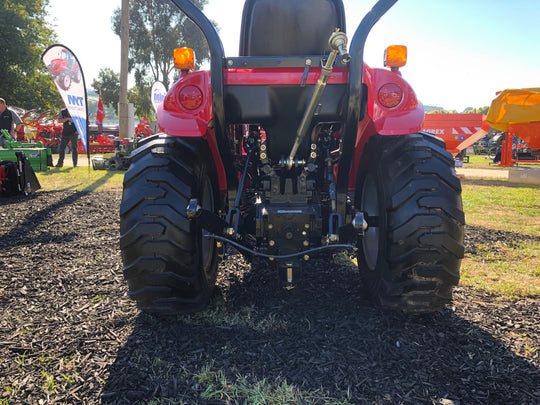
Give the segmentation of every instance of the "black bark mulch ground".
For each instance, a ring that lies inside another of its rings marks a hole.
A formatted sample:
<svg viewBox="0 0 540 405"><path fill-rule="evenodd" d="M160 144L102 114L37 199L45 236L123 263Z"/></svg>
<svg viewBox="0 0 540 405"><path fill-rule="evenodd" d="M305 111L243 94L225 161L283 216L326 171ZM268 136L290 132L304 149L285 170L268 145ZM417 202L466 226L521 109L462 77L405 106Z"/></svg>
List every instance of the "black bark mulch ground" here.
<svg viewBox="0 0 540 405"><path fill-rule="evenodd" d="M415 317L381 311L365 301L356 268L321 259L292 290L283 289L274 273L261 266L252 269L239 255L231 255L221 264L217 292L205 313L165 320L141 314L129 298L121 272L118 210L121 192L39 192L33 196L0 199L0 404L46 404L147 403L226 404L226 400L202 400L207 384L200 376L221 370L226 381L250 384L262 381L278 384L285 381L296 390L298 398L310 398L309 403L334 403L373 404L540 404L540 337L539 298L508 301L469 288L457 287L453 306L431 316ZM475 244L496 241L513 242L515 235L468 226L466 243L468 252L474 252ZM237 403L251 403L239 397Z"/></svg>

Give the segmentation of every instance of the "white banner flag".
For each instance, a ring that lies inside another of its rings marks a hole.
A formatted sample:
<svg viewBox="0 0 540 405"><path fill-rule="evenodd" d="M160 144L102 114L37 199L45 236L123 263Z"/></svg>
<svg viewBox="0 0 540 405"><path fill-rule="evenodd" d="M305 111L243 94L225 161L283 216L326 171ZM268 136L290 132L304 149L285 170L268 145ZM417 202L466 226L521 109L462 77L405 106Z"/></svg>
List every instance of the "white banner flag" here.
<svg viewBox="0 0 540 405"><path fill-rule="evenodd" d="M87 123L88 119L86 89L83 72L78 60L71 50L65 46L60 44L56 44L49 47L42 55L42 60L47 68L54 81L63 100L72 118L85 149L89 155L87 131Z"/></svg>
<svg viewBox="0 0 540 405"><path fill-rule="evenodd" d="M154 108L157 114L158 107L161 103L162 104L167 92L162 82L158 81L157 81L153 84L151 92L151 100Z"/></svg>

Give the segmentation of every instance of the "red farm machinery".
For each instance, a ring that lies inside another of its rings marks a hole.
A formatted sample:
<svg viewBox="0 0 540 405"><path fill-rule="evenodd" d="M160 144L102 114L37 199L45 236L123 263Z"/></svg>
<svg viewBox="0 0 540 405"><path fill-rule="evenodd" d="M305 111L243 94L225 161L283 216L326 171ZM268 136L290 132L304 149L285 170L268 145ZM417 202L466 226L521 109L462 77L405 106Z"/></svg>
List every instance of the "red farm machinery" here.
<svg viewBox="0 0 540 405"><path fill-rule="evenodd" d="M211 53L210 71L195 71L190 48L175 49L175 63L181 73L158 110L159 133L143 139L131 155L131 165L125 175L120 213L123 272L129 287L129 293L143 311L162 314L187 313L203 309L208 302L216 281L219 256L224 244L232 245L248 259L259 258L275 268L286 284L296 282L298 274L309 277L309 262L328 252L345 251L356 258L365 289L374 302L384 307L412 313L435 312L451 301L453 287L458 284L461 259L463 255L464 219L461 197L461 185L454 168L454 161L442 140L422 130L425 109L399 70L406 63L406 47L390 45L385 52L385 68L372 68L363 62L363 51L367 36L374 24L392 7L396 0L379 0L366 15L349 40L345 28L345 12L342 0L246 0L242 15L239 57L225 57L220 38L210 21L190 0L172 0L204 33Z"/></svg>

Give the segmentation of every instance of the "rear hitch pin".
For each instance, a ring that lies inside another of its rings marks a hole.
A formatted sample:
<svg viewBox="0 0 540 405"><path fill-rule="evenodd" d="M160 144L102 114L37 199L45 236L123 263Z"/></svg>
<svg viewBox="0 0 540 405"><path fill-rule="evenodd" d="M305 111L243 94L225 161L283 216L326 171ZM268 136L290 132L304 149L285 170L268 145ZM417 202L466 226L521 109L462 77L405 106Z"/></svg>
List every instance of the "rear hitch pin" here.
<svg viewBox="0 0 540 405"><path fill-rule="evenodd" d="M300 86L303 87L305 87L307 81L309 70L311 66L312 62L312 60L308 58L305 62L305 67L302 78Z"/></svg>

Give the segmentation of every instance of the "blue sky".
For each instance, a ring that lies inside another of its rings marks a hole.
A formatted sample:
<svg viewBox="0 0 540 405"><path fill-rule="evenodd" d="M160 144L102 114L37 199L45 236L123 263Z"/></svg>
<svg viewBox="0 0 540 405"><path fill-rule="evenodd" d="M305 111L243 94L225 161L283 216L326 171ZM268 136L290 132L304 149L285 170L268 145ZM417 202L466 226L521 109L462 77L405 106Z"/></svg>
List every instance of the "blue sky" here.
<svg viewBox="0 0 540 405"><path fill-rule="evenodd" d="M369 35L364 55L366 63L372 67L382 67L384 48L391 44L408 45L408 63L402 70L403 76L413 87L418 97L423 103L461 111L465 108L489 105L496 92L508 88L540 87L540 0L399 0L395 6L382 18ZM61 43L69 47L79 58L89 87L101 68L109 67L118 72L120 68L120 39L111 31L111 16L114 9L120 7L122 0L94 0L90 2L77 2L77 8L73 7L73 0L50 0L50 21L54 24ZM244 0L210 0L204 12L219 24L221 37L227 56L237 56L241 16ZM343 0L347 17L347 31L350 37L366 12L373 6L375 0Z"/></svg>

